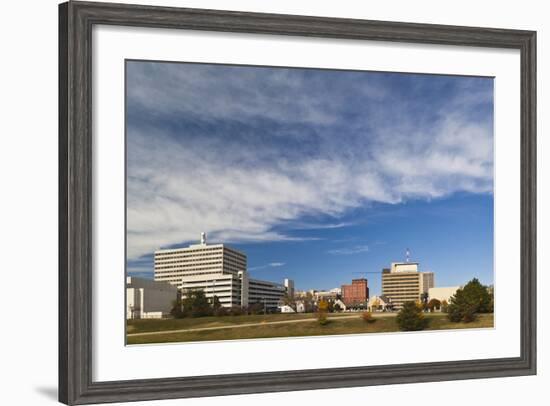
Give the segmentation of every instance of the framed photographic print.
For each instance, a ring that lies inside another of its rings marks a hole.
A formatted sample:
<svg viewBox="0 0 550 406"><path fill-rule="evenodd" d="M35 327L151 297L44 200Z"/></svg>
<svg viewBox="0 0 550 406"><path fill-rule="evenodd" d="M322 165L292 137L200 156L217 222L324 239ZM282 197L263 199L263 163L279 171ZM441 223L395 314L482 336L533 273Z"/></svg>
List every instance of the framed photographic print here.
<svg viewBox="0 0 550 406"><path fill-rule="evenodd" d="M60 294L59 401L69 404L193 397L536 374L536 198L536 81L535 32L527 31L68 1L59 7Z"/></svg>

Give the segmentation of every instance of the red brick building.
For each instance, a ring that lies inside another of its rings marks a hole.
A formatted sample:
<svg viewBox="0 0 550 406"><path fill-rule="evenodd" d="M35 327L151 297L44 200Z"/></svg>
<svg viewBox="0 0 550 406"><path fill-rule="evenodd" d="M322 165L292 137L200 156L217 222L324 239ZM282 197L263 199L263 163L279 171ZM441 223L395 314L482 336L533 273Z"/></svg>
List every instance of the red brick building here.
<svg viewBox="0 0 550 406"><path fill-rule="evenodd" d="M351 306L355 305L362 304L366 305L369 297L369 293L368 282L364 277L360 279L353 279L351 285L342 285L342 299L346 306Z"/></svg>

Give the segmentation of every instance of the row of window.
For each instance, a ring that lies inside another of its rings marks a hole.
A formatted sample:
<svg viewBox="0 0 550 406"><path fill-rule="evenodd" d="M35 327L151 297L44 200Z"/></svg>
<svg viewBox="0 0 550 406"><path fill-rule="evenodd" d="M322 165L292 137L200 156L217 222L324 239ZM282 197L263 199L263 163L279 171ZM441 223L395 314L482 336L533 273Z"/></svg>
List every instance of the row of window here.
<svg viewBox="0 0 550 406"><path fill-rule="evenodd" d="M417 291L389 291L383 290L383 295L393 296L397 295L398 296L419 296L421 292Z"/></svg>
<svg viewBox="0 0 550 406"><path fill-rule="evenodd" d="M219 266L204 266L206 267L188 268L174 268L170 267L162 268L157 268L155 269L155 273L168 273L166 272L175 273L183 273L197 271L208 271L206 270L221 272L222 268Z"/></svg>
<svg viewBox="0 0 550 406"><path fill-rule="evenodd" d="M200 264L196 264L185 266L179 265L157 266L154 269L155 271L160 270L170 270L179 271L183 272L187 270L198 269L205 268L205 267L222 269L222 264L217 263L215 262L211 262L213 263Z"/></svg>
<svg viewBox="0 0 550 406"><path fill-rule="evenodd" d="M421 297L418 295L397 295L391 294L393 295L386 295L392 299L392 301L412 301L417 300Z"/></svg>
<svg viewBox="0 0 550 406"><path fill-rule="evenodd" d="M267 290L261 289L263 290L255 289L249 287L249 290L250 294L254 294L258 295L260 294L275 295L279 295L284 294L285 291L283 290Z"/></svg>
<svg viewBox="0 0 550 406"><path fill-rule="evenodd" d="M224 257L223 260L226 263L228 263L240 266L246 266L246 261L244 261L234 260L230 258Z"/></svg>
<svg viewBox="0 0 550 406"><path fill-rule="evenodd" d="M204 257L208 257L208 259L213 260L215 259L238 264L246 264L246 259L241 258L229 257L227 255L215 254L210 254L208 255L203 255L183 256L179 255L175 256L160 258L155 258L155 263L181 263L196 262L205 261ZM202 258L196 258L200 256Z"/></svg>
<svg viewBox="0 0 550 406"><path fill-rule="evenodd" d="M160 255L155 255L154 259L156 260L160 260L162 261L176 258L191 258L195 257L216 256L222 256L222 251L217 251L219 252L201 253L194 253L196 254L190 253L174 253L169 255L165 255L159 256Z"/></svg>
<svg viewBox="0 0 550 406"><path fill-rule="evenodd" d="M185 277L189 277L203 275L213 275L220 276L219 272L210 272L206 271L208 272L199 272L187 273L183 275L181 274L172 274L174 273L166 274L160 274L157 276L168 277L178 277L180 281Z"/></svg>
<svg viewBox="0 0 550 406"><path fill-rule="evenodd" d="M155 259L165 259L171 257L196 257L205 256L222 255L233 258L233 259L242 260L246 258L246 255L242 254L237 254L224 250L218 249L220 250L205 252L202 251L198 252L190 252L186 251L182 252L176 252L165 254L155 254Z"/></svg>
<svg viewBox="0 0 550 406"><path fill-rule="evenodd" d="M222 260L223 256L221 254L219 255L210 255L209 254L208 259L202 258L198 259L197 260L195 256L183 257L180 256L171 258L155 258L155 263L159 262L162 263L168 263L176 261L181 262L203 261L206 260Z"/></svg>
<svg viewBox="0 0 550 406"><path fill-rule="evenodd" d="M383 284L382 286L383 290L385 288L393 289L391 288L401 288L418 289L420 285L418 284Z"/></svg>

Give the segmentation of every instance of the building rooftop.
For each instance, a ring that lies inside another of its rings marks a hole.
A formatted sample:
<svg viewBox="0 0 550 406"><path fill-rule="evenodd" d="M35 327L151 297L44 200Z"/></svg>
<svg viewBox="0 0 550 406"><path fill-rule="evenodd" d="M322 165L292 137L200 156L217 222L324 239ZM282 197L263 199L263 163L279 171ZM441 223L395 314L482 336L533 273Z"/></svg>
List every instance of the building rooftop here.
<svg viewBox="0 0 550 406"><path fill-rule="evenodd" d="M201 239L199 243L195 244L191 244L185 247L169 248L160 248L154 252L156 253L164 253L162 254L170 253L174 253L183 252L194 249L201 249L222 248L242 255L246 255L240 251L226 245L222 243L214 244L207 244L206 239L206 235L203 231L201 234Z"/></svg>

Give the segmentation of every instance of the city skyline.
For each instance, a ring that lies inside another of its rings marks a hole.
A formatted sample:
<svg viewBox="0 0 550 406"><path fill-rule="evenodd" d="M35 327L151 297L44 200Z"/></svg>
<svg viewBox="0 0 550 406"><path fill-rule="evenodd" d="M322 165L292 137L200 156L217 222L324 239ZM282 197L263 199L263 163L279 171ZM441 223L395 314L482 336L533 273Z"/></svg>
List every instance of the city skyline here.
<svg viewBox="0 0 550 406"><path fill-rule="evenodd" d="M421 270L436 273L436 286L460 285L477 276L484 284L493 284L493 127L493 82L490 78L252 67L129 61L127 67L128 235L128 274L153 276L153 250L196 243L201 230L208 233L210 242L220 242L246 252L251 276L276 281L286 277L295 280L297 289L327 289L338 287L365 272L378 272L392 262L405 260L405 248L411 248L411 259L420 262ZM380 293L380 278L374 274L366 275L373 293Z"/></svg>
<svg viewBox="0 0 550 406"><path fill-rule="evenodd" d="M401 249L400 241L391 243L377 241L365 250L363 245L352 245L348 247L341 244L338 252L325 251L321 254L326 258L331 258L336 265L326 264L317 279L301 278L311 268L286 259L295 257L289 253L274 255L272 250L273 244L229 244L223 241L208 241L208 245L223 244L240 251L247 255L250 277L265 278L280 282L285 278L290 278L296 281L298 290L327 290L338 288L354 279L365 277L373 294L381 294L381 281L382 269L389 267L392 262L405 262L407 258L406 251L410 253L410 262L418 262L420 272L435 272L436 286L459 286L474 278L478 279L486 285L492 285L494 274L492 264L476 266L465 271L462 267L472 265L472 253L464 250L464 247L457 247L450 252L442 252L438 255L431 254L432 260L417 256L431 252L433 247L425 245L432 240L424 241L419 245L420 253L413 246ZM154 259L152 255L141 262L149 271L128 272L132 275L153 278ZM186 244L176 244L165 248L182 248L199 243L199 238ZM299 248L314 249L313 245L323 244L327 246L328 241L318 240L311 240L309 246ZM475 222L480 221L480 216L470 210L466 210ZM481 244L487 236L478 236L479 239L472 240L472 245ZM385 220L378 220L376 229L386 224ZM316 263L306 256L301 263ZM408 223L411 227L406 233L414 232L415 223ZM440 218L445 214L437 210L433 215ZM282 244L276 252L285 251L285 243ZM249 253L249 248L257 257L252 259ZM274 258L284 259L278 261L264 262ZM338 271L343 266L348 266L348 270ZM344 239L338 240L348 244L353 243ZM448 233L450 227L446 227L442 234ZM387 212L382 218L391 218ZM257 259L261 255L266 260ZM396 253L390 257L388 252ZM398 217L403 218L403 212ZM309 285L308 280L314 281Z"/></svg>

